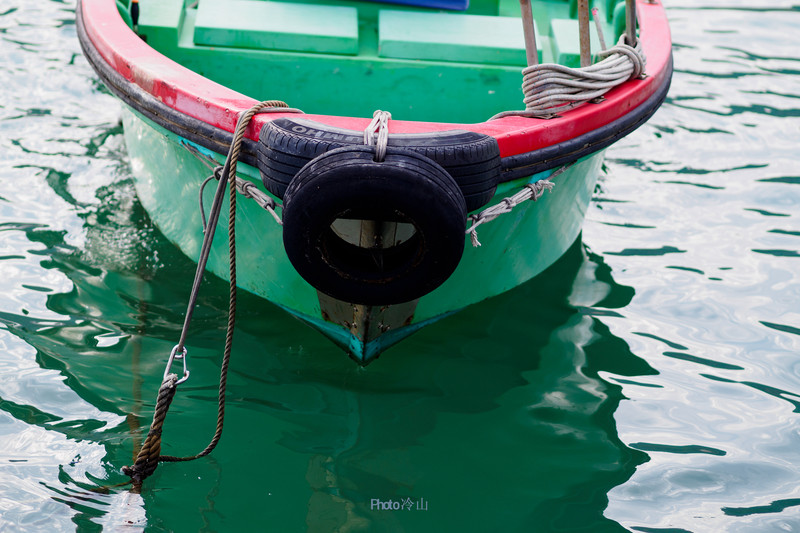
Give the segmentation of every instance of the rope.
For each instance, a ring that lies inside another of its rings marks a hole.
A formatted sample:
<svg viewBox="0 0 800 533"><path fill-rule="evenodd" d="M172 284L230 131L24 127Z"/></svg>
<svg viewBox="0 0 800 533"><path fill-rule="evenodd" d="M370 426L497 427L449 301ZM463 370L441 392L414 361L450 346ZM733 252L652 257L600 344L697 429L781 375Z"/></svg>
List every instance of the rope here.
<svg viewBox="0 0 800 533"><path fill-rule="evenodd" d="M247 199L251 199L264 210L268 211L279 225L284 225L281 219L275 209L282 206L274 201L270 196L260 190L255 184L250 181L235 177L236 190ZM200 188L199 203L202 225L205 232L207 226L207 222L203 200L205 188L210 181L220 179L223 167L219 167L213 168L212 174L204 180ZM199 159L205 164L205 160Z"/></svg>
<svg viewBox="0 0 800 533"><path fill-rule="evenodd" d="M522 70L523 82L522 87L526 109L522 111L506 111L493 116L490 120L508 116L547 117L559 111L564 111L601 96L613 88L629 80L641 77L645 70L646 60L639 42L633 47L625 43L623 35L617 45L597 53L604 60L584 68L572 68L557 64L547 63L530 66Z"/></svg>
<svg viewBox="0 0 800 533"><path fill-rule="evenodd" d="M598 8L594 7L591 12L595 25L597 35L601 50L606 50L606 44L599 16L599 12Z"/></svg>
<svg viewBox="0 0 800 533"><path fill-rule="evenodd" d="M251 199L258 205L269 212L279 225L283 225L282 221L275 210L283 207L267 194L263 192L254 184L250 181L236 177L235 180L237 191L246 198ZM205 179L201 185L199 195L199 204L202 224L204 231L207 226L207 222L203 200L205 187L214 179L219 180L223 167L216 166L216 161L202 153L198 149L184 141L181 145L193 155L205 166L212 171L211 175ZM268 111L271 112L275 109L283 110L283 108L275 108Z"/></svg>
<svg viewBox="0 0 800 533"><path fill-rule="evenodd" d="M251 181L241 179L237 177L235 180L236 189L244 198L251 199L262 208L268 211L279 225L283 225L281 218L278 215L275 210L277 205L275 201L265 193L258 189L258 187Z"/></svg>
<svg viewBox="0 0 800 533"><path fill-rule="evenodd" d="M501 215L509 213L517 206L522 203L529 200L536 201L543 195L545 191L551 191L555 185L551 180L566 171L572 165L570 164L559 169L546 178L527 184L517 193L509 197L504 198L498 203L476 214L469 216L467 220L473 224L464 232L470 236L473 247L477 247L481 246L477 236L477 228L481 225L493 220Z"/></svg>
<svg viewBox="0 0 800 533"><path fill-rule="evenodd" d="M384 161L388 142L388 122L391 118L391 114L386 111L376 110L373 115L373 119L364 131L364 144L370 146L376 146L376 152L374 160L378 162Z"/></svg>
<svg viewBox="0 0 800 533"><path fill-rule="evenodd" d="M237 185L236 169L246 128L254 115L265 108L287 108L286 103L272 100L258 103L247 111L239 118L232 143L229 150L225 164L219 174L219 183L214 199L208 222L204 229L204 237L188 307L179 342L172 350L163 381L159 389L153 421L147 436L132 467L125 467L121 470L132 479L135 491L139 489L143 481L154 472L159 462L176 462L189 461L208 455L216 446L221 438L224 422L227 377L232 349L237 300L235 228ZM212 243L222 205L223 192L230 181L230 202L228 234L230 273L230 292L225 344L220 371L217 423L214 435L208 445L200 452L192 456L180 457L161 455L161 436L167 413L177 389L177 385L188 378L189 373L186 367L186 354L185 341ZM183 360L184 376L180 380L176 374L168 372L175 359ZM244 186L246 192L253 193Z"/></svg>
<svg viewBox="0 0 800 533"><path fill-rule="evenodd" d="M179 377L175 374L169 374L168 379L164 380L159 389L154 417L146 438L138 454L132 467L124 466L121 471L130 477L135 487L139 488L144 479L148 477L156 470L158 463L161 458L160 452L161 446L161 437L167 412L176 392L176 383Z"/></svg>

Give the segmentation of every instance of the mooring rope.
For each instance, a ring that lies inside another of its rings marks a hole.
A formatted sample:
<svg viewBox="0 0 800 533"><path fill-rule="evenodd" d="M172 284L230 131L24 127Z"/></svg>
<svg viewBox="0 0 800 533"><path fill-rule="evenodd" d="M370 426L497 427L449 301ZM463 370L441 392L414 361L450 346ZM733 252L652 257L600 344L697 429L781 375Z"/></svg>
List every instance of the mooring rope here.
<svg viewBox="0 0 800 533"><path fill-rule="evenodd" d="M272 100L258 103L240 116L225 164L219 174L219 183L207 224L204 229L204 237L191 294L179 342L172 350L158 394L153 421L147 436L132 466L123 468L123 472L131 478L135 490L139 490L143 481L154 472L159 462L176 462L193 460L208 455L216 446L221 438L224 420L227 377L232 349L237 297L235 229L237 186L236 170L245 131L254 115L265 109L289 108L284 102ZM185 343L189 325L197 299L199 288L206 266L222 205L223 192L229 183L230 204L228 226L230 286L228 316L224 349L220 370L217 423L213 438L202 451L192 456L181 457L161 455L161 437L168 410L177 390L177 385L189 378ZM176 361L183 362L183 378L171 372L171 366Z"/></svg>
<svg viewBox="0 0 800 533"><path fill-rule="evenodd" d="M162 382L158 393L154 418L145 440L137 455L134 464L130 467L126 466L122 468L122 472L130 477L135 487L139 487L145 478L149 477L156 469L162 457L160 453L161 447L161 436L167 412L176 392L178 378L177 374L169 374L168 379Z"/></svg>

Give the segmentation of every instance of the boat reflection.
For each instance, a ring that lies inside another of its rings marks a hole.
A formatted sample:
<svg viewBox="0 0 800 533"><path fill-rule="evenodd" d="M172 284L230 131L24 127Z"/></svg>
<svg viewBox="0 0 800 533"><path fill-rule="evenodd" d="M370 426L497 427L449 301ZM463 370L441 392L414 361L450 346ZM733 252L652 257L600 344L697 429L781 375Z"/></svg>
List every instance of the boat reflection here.
<svg viewBox="0 0 800 533"><path fill-rule="evenodd" d="M270 416L282 419L285 426L279 433L278 444L306 459L305 481L310 489L305 527L310 531L367 530L493 530L499 513L504 514L504 528L534 530L548 523L546 530L576 530L609 522L603 516L607 491L628 479L647 455L625 446L616 435L614 413L622 397L620 386L602 380L601 371L629 377L654 372L598 319L629 303L634 290L615 283L602 259L577 242L561 261L540 276L508 294L474 306L414 337L401 350L358 372L323 357L286 354L268 361L261 388L250 388L244 402L269 406ZM412 512L422 500L430 503L426 512ZM266 364L253 358L245 365L251 368ZM387 512L386 501L394 504L394 512Z"/></svg>

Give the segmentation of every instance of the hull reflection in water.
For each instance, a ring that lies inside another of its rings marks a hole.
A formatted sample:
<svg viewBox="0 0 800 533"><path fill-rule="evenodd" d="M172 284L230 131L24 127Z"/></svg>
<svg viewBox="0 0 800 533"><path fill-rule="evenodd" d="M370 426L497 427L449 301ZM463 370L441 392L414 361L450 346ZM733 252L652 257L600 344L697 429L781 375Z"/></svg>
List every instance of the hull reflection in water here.
<svg viewBox="0 0 800 533"><path fill-rule="evenodd" d="M448 528L491 530L502 512L505 527L516 529L596 527L609 522L603 516L606 492L630 477L646 456L620 443L612 416L622 398L619 388L597 377L603 371L632 376L653 372L592 315L614 313L610 308L627 305L633 290L614 284L607 267L578 241L552 269L508 294L489 300L412 338L402 358L389 358L362 370L327 355L333 348L315 337L298 344L295 336L302 327L273 308L248 314L240 323L225 438L217 455L195 463L163 466L149 482L141 504L159 519L149 525L174 530L224 527L227 514L235 511L240 524L264 520L283 530L333 531L338 529L438 531ZM180 324L181 305L165 306L163 282L143 280L146 307L136 306L139 333L109 349L120 358L131 358L113 385L121 392L118 409L145 412L152 406L136 407L141 398L151 399L162 368L152 355L169 350L169 332ZM193 346L192 386L180 391L164 435L166 453L193 453L211 431L215 407L214 385L218 353ZM76 277L78 291L60 297L61 305L95 304L103 314L118 314L121 301L135 310L128 293L135 285L117 284L119 302L109 301ZM123 480L117 468L129 463L133 443L120 427L108 443L109 483ZM215 280L200 319L210 326L224 310L225 286ZM130 512L131 500L94 495L109 511L85 519L104 523ZM72 381L96 382L95 353L74 355ZM198 516L173 517L162 509L167 491L171 505L191 506L203 501ZM391 512L374 508L373 500L414 502L414 508ZM204 336L213 341L224 332L210 329ZM113 286L116 274L107 274L106 281ZM175 268L164 266L159 279ZM427 510L415 509L424 500Z"/></svg>

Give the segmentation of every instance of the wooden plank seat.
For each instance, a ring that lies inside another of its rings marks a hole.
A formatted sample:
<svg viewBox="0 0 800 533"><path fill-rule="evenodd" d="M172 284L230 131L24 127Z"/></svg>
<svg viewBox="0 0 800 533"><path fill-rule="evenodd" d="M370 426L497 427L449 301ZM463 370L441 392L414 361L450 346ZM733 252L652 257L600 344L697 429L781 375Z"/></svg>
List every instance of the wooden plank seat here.
<svg viewBox="0 0 800 533"><path fill-rule="evenodd" d="M526 65L525 50L521 20L515 17L508 17L391 10L386 9L379 12L379 57L388 58L459 62L522 66Z"/></svg>
<svg viewBox="0 0 800 533"><path fill-rule="evenodd" d="M198 45L220 46L334 54L358 54L358 13L354 7L310 4L292 4L279 2L252 0L202 0L198 6L194 32L194 43Z"/></svg>

